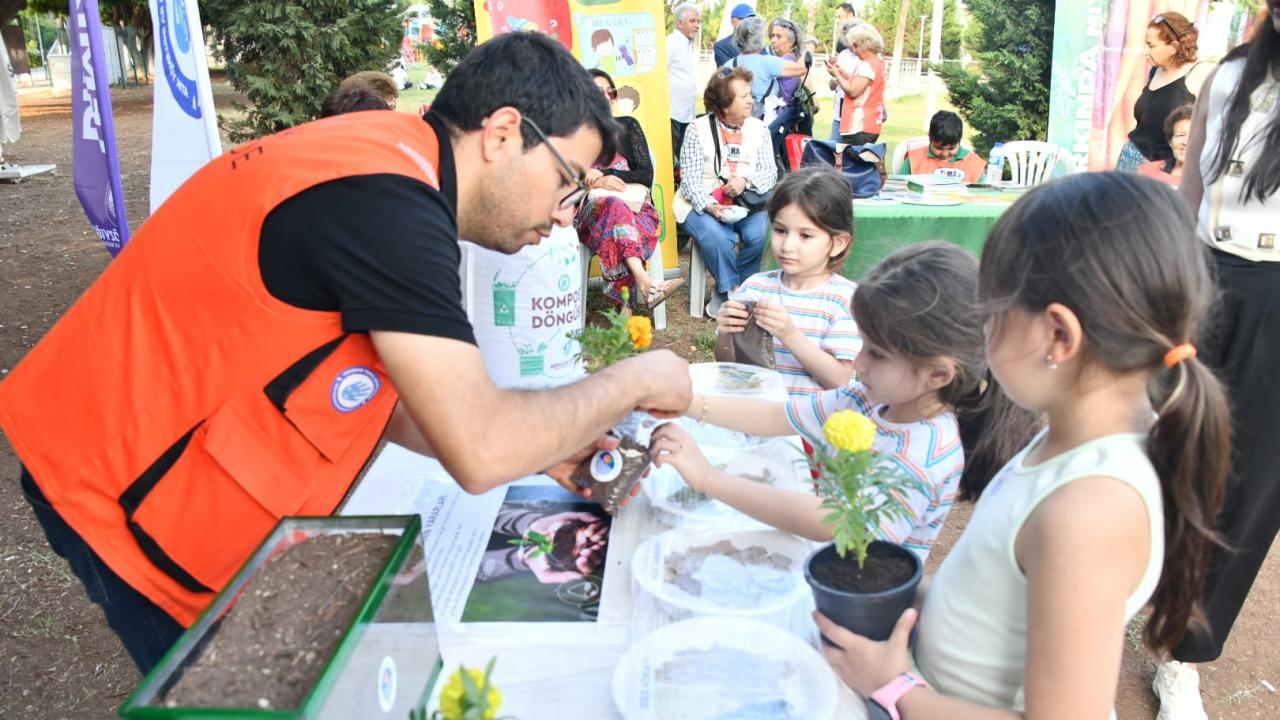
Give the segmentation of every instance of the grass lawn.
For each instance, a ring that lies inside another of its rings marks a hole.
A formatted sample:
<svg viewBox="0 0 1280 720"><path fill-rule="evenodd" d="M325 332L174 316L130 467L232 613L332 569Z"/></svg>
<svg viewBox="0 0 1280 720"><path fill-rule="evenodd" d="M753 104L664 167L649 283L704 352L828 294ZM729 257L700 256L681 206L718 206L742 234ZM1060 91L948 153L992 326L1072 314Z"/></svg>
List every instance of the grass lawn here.
<svg viewBox="0 0 1280 720"><path fill-rule="evenodd" d="M427 73L428 67L427 63L420 63L408 70L408 75L413 87L401 91L397 103L396 110L405 112L417 113L422 103L431 103L438 91L437 89L422 90L418 89L418 83L424 79Z"/></svg>

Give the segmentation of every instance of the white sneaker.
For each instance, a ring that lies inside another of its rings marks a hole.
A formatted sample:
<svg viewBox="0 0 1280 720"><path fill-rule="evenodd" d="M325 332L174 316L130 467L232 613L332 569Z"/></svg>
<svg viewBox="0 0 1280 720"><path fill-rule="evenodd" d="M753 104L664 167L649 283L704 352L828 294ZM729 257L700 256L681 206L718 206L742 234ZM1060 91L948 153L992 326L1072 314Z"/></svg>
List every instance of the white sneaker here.
<svg viewBox="0 0 1280 720"><path fill-rule="evenodd" d="M713 289L711 299L706 308L706 314L712 318L716 317L721 306L727 297L718 292Z"/></svg>
<svg viewBox="0 0 1280 720"><path fill-rule="evenodd" d="M1199 687L1199 674L1195 667L1181 662L1171 660L1157 665L1157 669L1152 684L1153 690L1160 701L1160 708L1156 720L1208 720L1201 697Z"/></svg>

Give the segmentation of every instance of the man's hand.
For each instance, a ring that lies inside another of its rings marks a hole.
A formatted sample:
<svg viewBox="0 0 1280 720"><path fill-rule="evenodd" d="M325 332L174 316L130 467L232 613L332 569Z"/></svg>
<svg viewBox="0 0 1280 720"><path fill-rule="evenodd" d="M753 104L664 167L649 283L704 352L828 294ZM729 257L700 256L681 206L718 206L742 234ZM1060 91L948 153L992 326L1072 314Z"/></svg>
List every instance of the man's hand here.
<svg viewBox="0 0 1280 720"><path fill-rule="evenodd" d="M577 485L572 479L572 473L598 450L609 450L617 448L620 443L619 439L610 435L604 435L599 438L591 445L582 449L543 472L552 478L563 488L575 494L585 497L589 497L589 491Z"/></svg>
<svg viewBox="0 0 1280 720"><path fill-rule="evenodd" d="M692 401L692 390L688 363L670 350L662 349L649 351L622 361L600 372L615 374L622 386L641 389L641 396L636 407L662 418L675 417L687 411Z"/></svg>

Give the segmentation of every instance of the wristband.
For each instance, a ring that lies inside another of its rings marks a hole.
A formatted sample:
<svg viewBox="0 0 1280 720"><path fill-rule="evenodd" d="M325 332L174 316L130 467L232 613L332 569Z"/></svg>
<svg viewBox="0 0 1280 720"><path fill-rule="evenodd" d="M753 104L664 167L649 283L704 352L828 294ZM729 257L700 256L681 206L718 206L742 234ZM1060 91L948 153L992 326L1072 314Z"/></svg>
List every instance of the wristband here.
<svg viewBox="0 0 1280 720"><path fill-rule="evenodd" d="M706 416L708 412L708 404L706 396L700 396L702 401L702 407L697 422L701 425L706 425Z"/></svg>
<svg viewBox="0 0 1280 720"><path fill-rule="evenodd" d="M900 699L916 687L928 687L927 683L915 673L905 672L874 692L868 700L868 704L876 709L882 710L891 720L901 720L897 705Z"/></svg>

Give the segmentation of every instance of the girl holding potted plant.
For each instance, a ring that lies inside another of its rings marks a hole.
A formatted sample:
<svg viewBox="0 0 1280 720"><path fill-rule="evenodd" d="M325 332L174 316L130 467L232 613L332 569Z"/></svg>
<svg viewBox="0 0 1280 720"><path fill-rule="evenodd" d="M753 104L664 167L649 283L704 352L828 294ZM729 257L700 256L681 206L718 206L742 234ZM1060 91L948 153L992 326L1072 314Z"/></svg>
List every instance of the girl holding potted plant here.
<svg viewBox="0 0 1280 720"><path fill-rule="evenodd" d="M853 409L871 418L865 426L874 437L870 444L916 481L897 497L908 511L894 514L876 529L879 537L912 550L923 562L942 525L958 489L975 497L995 469L999 468L1032 435L1033 418L1013 407L987 378L982 323L976 303L978 270L976 259L956 246L941 241L914 245L896 252L874 267L858 286L853 298L853 314L865 343L853 364L859 380L821 394L795 398L788 405L736 397L695 395L686 416L747 433L776 436L802 434L808 452L827 443L824 424L836 411ZM735 477L712 467L687 431L673 423L657 428L651 448L656 464L673 464L691 488L715 498L773 527L820 542L833 539L823 498Z"/></svg>
<svg viewBox="0 0 1280 720"><path fill-rule="evenodd" d="M993 373L1017 404L1047 416L1049 426L991 480L957 544L924 593L920 629L913 648L907 645L916 610L904 611L888 642L869 641L818 617L819 627L838 647L825 650L836 671L885 718L1105 718L1112 715L1126 623L1148 602L1153 610L1143 638L1158 655L1177 645L1195 618L1229 457L1229 421L1223 388L1190 345L1214 298L1214 284L1185 206L1170 188L1129 173L1095 173L1065 178L1027 193L996 223L983 252L980 293L989 312L987 353Z"/></svg>

